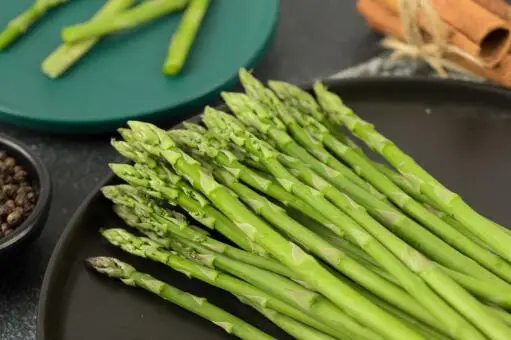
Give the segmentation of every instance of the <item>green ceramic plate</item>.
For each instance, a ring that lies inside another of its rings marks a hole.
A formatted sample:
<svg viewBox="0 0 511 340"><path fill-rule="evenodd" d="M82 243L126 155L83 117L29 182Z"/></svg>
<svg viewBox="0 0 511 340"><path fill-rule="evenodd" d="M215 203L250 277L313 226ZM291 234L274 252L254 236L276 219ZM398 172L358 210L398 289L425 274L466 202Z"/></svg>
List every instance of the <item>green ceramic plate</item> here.
<svg viewBox="0 0 511 340"><path fill-rule="evenodd" d="M232 85L236 79L237 71L239 67L251 67L264 52L275 28L278 16L279 0L213 0L185 67L180 75L175 77L165 77L160 71L167 52L169 39L180 21L181 13L174 14L134 30L109 37L102 42L62 78L55 80L48 79L40 71L40 63L60 42L60 29L64 26L88 20L102 5L105 0L72 0L67 4L50 13L9 49L0 52L0 119L19 125L37 129L71 133L78 132L84 133L105 131L115 128L129 119L151 120L162 119L185 113L186 109L212 99L219 91ZM0 0L0 26L5 25L14 16L31 4L33 0Z"/></svg>

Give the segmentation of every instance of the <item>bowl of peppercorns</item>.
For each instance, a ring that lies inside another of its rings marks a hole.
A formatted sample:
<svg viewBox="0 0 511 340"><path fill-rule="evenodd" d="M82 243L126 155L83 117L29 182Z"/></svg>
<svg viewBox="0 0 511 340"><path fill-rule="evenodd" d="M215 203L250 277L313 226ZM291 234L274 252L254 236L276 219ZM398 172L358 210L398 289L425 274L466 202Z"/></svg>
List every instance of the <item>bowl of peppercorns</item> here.
<svg viewBox="0 0 511 340"><path fill-rule="evenodd" d="M19 141L0 135L0 257L6 253L21 249L36 238L40 233L47 219L51 194L51 183L49 175L45 167L38 157Z"/></svg>

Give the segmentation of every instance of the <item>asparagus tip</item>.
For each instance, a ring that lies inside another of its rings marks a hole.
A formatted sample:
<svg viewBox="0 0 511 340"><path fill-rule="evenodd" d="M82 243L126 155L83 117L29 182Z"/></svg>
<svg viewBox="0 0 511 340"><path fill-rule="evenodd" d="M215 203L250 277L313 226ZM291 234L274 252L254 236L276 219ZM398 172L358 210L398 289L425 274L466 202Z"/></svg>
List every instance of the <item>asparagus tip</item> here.
<svg viewBox="0 0 511 340"><path fill-rule="evenodd" d="M86 259L86 264L89 268L113 278L125 279L129 277L134 271L135 273L135 268L130 265L112 257L103 256L99 256Z"/></svg>

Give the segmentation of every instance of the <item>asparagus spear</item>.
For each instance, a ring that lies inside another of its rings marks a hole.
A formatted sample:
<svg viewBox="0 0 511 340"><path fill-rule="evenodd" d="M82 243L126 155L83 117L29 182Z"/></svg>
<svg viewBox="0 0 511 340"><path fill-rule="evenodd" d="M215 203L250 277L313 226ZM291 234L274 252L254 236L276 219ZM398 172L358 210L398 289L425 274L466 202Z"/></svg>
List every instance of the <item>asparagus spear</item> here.
<svg viewBox="0 0 511 340"><path fill-rule="evenodd" d="M402 290L352 259L345 253L320 237L290 217L282 210L249 188L240 183L226 171L215 169L215 176L219 182L232 189L254 212L263 217L277 228L280 229L292 239L309 251L331 265L331 266L382 298L417 318L434 327L442 329L441 324L421 307L412 297Z"/></svg>
<svg viewBox="0 0 511 340"><path fill-rule="evenodd" d="M129 181L130 179L135 186L147 186L152 187L158 184L157 188L163 189L163 193L159 193L155 191L150 191L157 196L164 194L164 198L171 204L180 206L188 212L191 217L208 227L214 228L243 249L263 255L267 255L266 251L252 241L241 232L238 229L226 216L212 206L208 200L182 180L181 177L171 171L167 168L158 164L144 152L135 149L127 143L112 141L112 145L124 156L131 160L145 164L158 173L154 181L147 181L147 179L141 179L136 176L127 176L123 179ZM123 131L123 135L127 138L131 138L127 132Z"/></svg>
<svg viewBox="0 0 511 340"><path fill-rule="evenodd" d="M458 283L477 297L484 301L493 303L507 309L511 308L511 287L508 285L476 278L466 275L457 272L446 268L443 268L446 273Z"/></svg>
<svg viewBox="0 0 511 340"><path fill-rule="evenodd" d="M311 94L294 85L285 82L272 80L268 82L269 87L288 105L295 108L297 110L315 118L327 127L335 138L346 144L351 144L346 136L340 131L339 126L328 119L328 117ZM349 146L359 149L355 144Z"/></svg>
<svg viewBox="0 0 511 340"><path fill-rule="evenodd" d="M344 206L347 212L361 223L360 225L337 209L334 205L324 198L320 192L305 185L288 172L276 158L274 152L245 130L241 124L233 117L207 107L203 120L210 129L218 129L220 134L228 135L232 140L254 153L283 186L314 206L333 222L338 227L333 231L342 236L346 233L351 237L367 252L390 273L396 277L404 288L450 329L454 331L453 337L465 339L471 337L478 338L482 337L473 326L468 323L427 286L419 277L411 273L411 270L429 283L441 296L455 306L457 310L470 316L471 320L487 332L496 336L505 336L509 330L485 312L477 301L421 254L396 237L365 213L363 208L350 199L348 206ZM309 182L315 186L327 188L333 193L335 189L317 176ZM339 204L349 197L337 193L334 202ZM497 328L488 329L487 324L481 324L482 318L487 318L489 323L495 323ZM370 233L363 229L368 228ZM384 246L377 241L383 242ZM479 315L476 319L475 314Z"/></svg>
<svg viewBox="0 0 511 340"><path fill-rule="evenodd" d="M312 169L340 189L344 191L358 203L367 208L377 219L431 258L449 267L459 271L485 278L492 275L498 281L503 281L470 258L465 256L428 231L397 209L391 204L379 199L378 193L362 190L351 182L340 173L337 173L309 155L305 149L291 148L290 137L283 132L277 133L265 122L260 119L269 116L268 110L278 112L280 117L285 117L285 124L292 128L295 137L299 135L306 135L310 138L300 138L299 140L307 150L311 150L311 154L316 154L317 144L323 144L311 139L310 135L300 127L294 118L286 110L282 109L281 105L276 98L272 102L277 103L277 107L267 110L257 106L254 102L242 94L224 93L223 97L230 108L239 117L246 117L242 119L261 132L266 131L267 135L278 143L280 149L292 156L296 157L310 165ZM259 92L269 93L261 84L246 72L241 71L241 77L246 89L251 88L255 97ZM369 171L373 169L369 162L365 168L360 159L356 168L360 174L369 167ZM408 197L397 194L397 201L404 206ZM352 152L351 156L358 157L358 153ZM427 210L423 209L423 213L431 215ZM346 153L347 146L341 152ZM383 179L387 179L382 175Z"/></svg>
<svg viewBox="0 0 511 340"><path fill-rule="evenodd" d="M163 72L168 75L174 75L180 72L185 62L203 19L209 5L209 0L190 0L190 3L184 13L178 28L176 32L173 34L169 48L167 57L164 63Z"/></svg>
<svg viewBox="0 0 511 340"><path fill-rule="evenodd" d="M189 0L153 0L144 2L113 17L104 18L100 20L91 20L87 22L63 28L61 34L62 38L65 43L73 43L78 41L101 37L108 34L135 27L173 12L181 10L188 4Z"/></svg>
<svg viewBox="0 0 511 340"><path fill-rule="evenodd" d="M54 79L60 76L65 72L83 56L95 45L99 42L99 38L93 38L73 44L64 43L51 53L43 62L41 66L42 72L52 79ZM91 20L102 20L113 16L132 6L135 0L108 0L107 2L97 13Z"/></svg>
<svg viewBox="0 0 511 340"><path fill-rule="evenodd" d="M503 227L477 213L456 194L446 188L393 143L382 135L370 124L364 121L345 105L338 96L330 92L320 83L316 83L314 89L320 104L329 115L338 121L343 123L358 137L392 164L396 169L419 187L422 193L426 195L445 211L452 215L468 229L495 249L506 260L511 261L511 235L504 231Z"/></svg>
<svg viewBox="0 0 511 340"><path fill-rule="evenodd" d="M342 331L345 329L362 338L381 339L382 337L370 330L365 328L352 318L321 295L287 279L270 272L265 271L226 257L220 254L216 254L192 242L185 240L176 241L170 240L170 247L186 257L207 266L219 269L248 282L253 285L307 313L334 329Z"/></svg>
<svg viewBox="0 0 511 340"><path fill-rule="evenodd" d="M182 291L147 274L138 271L132 266L117 259L109 257L96 257L87 259L87 264L94 270L111 278L118 279L127 285L142 288L207 320L224 329L227 333L232 334L242 339L252 340L269 340L274 338L242 320L210 303L205 299Z"/></svg>
<svg viewBox="0 0 511 340"><path fill-rule="evenodd" d="M148 169L142 169L136 170L133 166L122 164L111 164L110 166L114 173L131 184L150 189L154 196L174 203L178 201L187 201L188 204L196 202L189 199L189 197L181 192L173 189L157 176L155 172ZM216 229L230 240L244 249L252 249L252 242L235 226L231 223L215 223L216 219L210 220L202 216L194 216L199 220Z"/></svg>
<svg viewBox="0 0 511 340"><path fill-rule="evenodd" d="M257 306L253 308L256 309L267 318L276 324L287 332L287 333L300 340L304 340L308 339L313 340L334 340L334 338L328 335L306 326L287 316L270 309ZM242 302L247 299L240 297L240 299ZM246 302L246 303L250 304L250 301Z"/></svg>
<svg viewBox="0 0 511 340"><path fill-rule="evenodd" d="M316 178L314 173L309 169L298 164L285 164L291 166L298 170L300 178L310 185L323 192L333 202L346 212L369 231L378 239L388 247L388 249L405 262L411 270L416 271L416 267L405 259L402 255L409 246L384 228L383 228L374 220L362 210L346 210L347 205L341 204L343 198L342 194L329 185L326 181L322 182L321 179ZM427 274L417 271L434 289L436 291L443 296L450 293L457 290L456 294L463 295L471 300L460 300L456 295L450 295L445 298L463 314L464 309L463 305L467 303L478 309L474 310L470 308L469 312L477 311L483 315L489 316L478 302L460 287L468 288L471 292L475 292L480 295L481 290L474 286L472 281L460 280L451 276L441 272L437 266L432 267L427 270L431 273ZM508 283L495 281L494 283L505 287L504 290L507 291ZM417 252L412 247L412 251ZM505 294L502 299L506 299ZM494 281L491 279L490 284ZM440 286L439 282L443 282ZM402 286L406 289L408 287ZM456 283L460 284L459 287Z"/></svg>
<svg viewBox="0 0 511 340"><path fill-rule="evenodd" d="M227 244L218 241L202 233L199 228L189 225L184 217L175 217L167 210L157 206L137 193L134 194L130 192L133 188L126 186L109 186L102 189L104 195L116 203L114 210L128 225L144 232L150 232L162 237L169 237L176 235L199 243L207 248L224 254L230 257L271 271L294 279L294 275L284 266L278 262L271 259L240 250Z"/></svg>
<svg viewBox="0 0 511 340"><path fill-rule="evenodd" d="M338 270L384 299L395 305L428 324L441 328L437 320L418 305L416 301L398 287L372 272L352 259L341 251L293 219L277 206L241 183L228 171L220 168L215 168L213 172L218 181L228 187L257 214L263 217L277 228L281 230L299 244ZM185 142L186 134L180 133L176 141Z"/></svg>
<svg viewBox="0 0 511 340"><path fill-rule="evenodd" d="M430 339L445 340L452 339L443 334L436 331L435 329L431 328L417 320L411 317L399 309L389 304L375 296L369 292L359 287L352 283L353 287L368 299L385 310L394 315L400 319L406 324L420 332L426 339Z"/></svg>
<svg viewBox="0 0 511 340"><path fill-rule="evenodd" d="M233 106L239 108L241 105L250 107L265 124L266 132L271 136L273 140L281 146L297 152L301 148L292 140L286 139L287 145L283 145L278 141L284 134L276 130L286 131L286 126L290 130L294 138L301 142L308 143L312 148L312 154L328 166L336 170L345 177L362 188L371 192L375 195L378 195L377 190L359 177L350 169L325 150L322 145L313 141L308 134L304 133L301 129L287 112L287 107L284 106L272 92L262 86L263 85L246 71L243 69L239 72L241 82L248 94L255 100L265 105L258 105L253 101L248 100L245 95L225 92L221 94L227 105L234 111ZM267 113L268 107L275 111L279 117ZM380 198L385 199L385 196L379 195Z"/></svg>
<svg viewBox="0 0 511 340"><path fill-rule="evenodd" d="M252 213L227 190L202 170L198 162L180 150L165 132L150 124L131 121L129 124L142 146L152 153L164 158L179 172L187 175L189 182L195 187L200 190L221 210L230 218L251 238L266 249L278 260L290 268L303 280L316 290L326 296L337 305L358 318L363 323L389 337L396 339L421 339L420 335L405 326L401 322L362 298L358 294L341 282L312 257L295 244L288 241Z"/></svg>
<svg viewBox="0 0 511 340"><path fill-rule="evenodd" d="M22 35L38 20L54 7L58 7L69 0L35 0L33 4L27 9L15 18L10 21L2 32L0 32L0 50L4 49L7 47Z"/></svg>
<svg viewBox="0 0 511 340"><path fill-rule="evenodd" d="M377 169L372 162L352 148L341 142L331 135L329 130L313 117L307 116L295 110L295 117L301 125L307 127L308 131L323 143L338 156L349 164L362 176L388 196L394 203L414 217L448 243L488 268L501 277L509 281L511 277L511 265L473 242L461 233L449 227L446 222L435 216L422 205L407 194L414 189L406 179L398 174L390 175L401 184L398 186L385 176L393 173L383 165L378 165ZM479 270L465 258L460 258L459 254L453 252L440 244L436 251L448 261L456 262L451 268L483 278L488 278L488 272ZM418 229L418 225L414 223L416 229L418 233L414 238L424 244L431 244L431 251L435 253L435 249L441 241ZM277 87L280 91L282 97L286 96L287 83L279 83ZM294 92L306 97L310 95L297 88ZM401 190L401 186L406 186L409 190ZM396 214L398 209L392 209ZM433 258L427 250L424 251ZM420 195L416 192L414 196ZM384 175L379 171L384 171Z"/></svg>
<svg viewBox="0 0 511 340"><path fill-rule="evenodd" d="M182 130L173 130L168 133L175 141L192 149L197 153L204 157L208 157L227 170L233 175L257 190L262 192L278 200L287 206L290 206L300 211L321 223L331 223L309 205L302 200L287 191L279 184L262 176L239 161L237 156L222 147L212 144L212 140L198 133Z"/></svg>
<svg viewBox="0 0 511 340"><path fill-rule="evenodd" d="M338 331L331 328L298 309L276 298L253 285L229 275L201 265L176 255L176 254L163 249L161 244L149 239L135 236L122 229L109 229L102 231L102 234L110 243L122 249L131 254L153 260L164 264L186 275L191 278L195 278L253 302L253 307L268 308L291 317L335 337Z"/></svg>

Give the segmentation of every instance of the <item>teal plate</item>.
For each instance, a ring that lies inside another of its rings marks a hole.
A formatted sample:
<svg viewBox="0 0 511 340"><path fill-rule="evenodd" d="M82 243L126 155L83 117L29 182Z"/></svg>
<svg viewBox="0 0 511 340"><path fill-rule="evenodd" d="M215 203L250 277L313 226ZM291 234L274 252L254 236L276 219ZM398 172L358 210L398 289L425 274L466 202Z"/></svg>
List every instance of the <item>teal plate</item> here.
<svg viewBox="0 0 511 340"><path fill-rule="evenodd" d="M60 31L62 27L87 20L103 5L105 0L72 0L67 4L52 11L11 47L0 53L0 120L34 129L70 133L83 133L102 132L114 129L129 119L150 120L170 119L183 114L191 107L202 105L216 96L220 91L234 85L239 67L251 67L264 52L274 32L279 12L279 0L212 0L206 16L182 73L174 77L165 77L161 70L166 55L170 37L176 29L181 17L180 13L173 14L141 27L106 38L61 78L52 81L40 72L41 61L60 44ZM0 27L30 5L33 0L0 1Z"/></svg>

